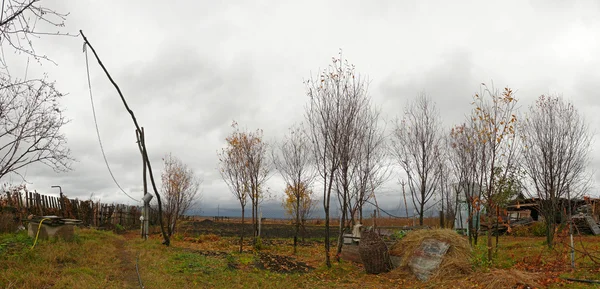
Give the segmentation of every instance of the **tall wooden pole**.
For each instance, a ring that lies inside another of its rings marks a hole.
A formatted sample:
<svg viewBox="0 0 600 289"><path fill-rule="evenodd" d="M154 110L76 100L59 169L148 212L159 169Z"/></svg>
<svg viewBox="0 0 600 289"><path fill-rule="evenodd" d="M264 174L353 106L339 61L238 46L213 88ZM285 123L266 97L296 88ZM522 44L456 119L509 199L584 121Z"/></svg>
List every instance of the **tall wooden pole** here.
<svg viewBox="0 0 600 289"><path fill-rule="evenodd" d="M159 221L164 241L163 242L164 245L169 246L170 244L170 239L165 230L162 217L162 205L161 198L156 185L153 175L151 163L150 163L146 147L144 138L141 138L140 147L141 145L141 152L144 158L144 162L147 166L148 172L154 193L157 199L158 207ZM83 38L86 44L92 51L97 61L105 73L109 80L113 85L117 91L126 109L130 115L138 133L142 133L141 129L133 112L128 105L119 87L111 76L106 68L100 59L95 50L85 36L81 29L80 34Z"/></svg>
<svg viewBox="0 0 600 289"><path fill-rule="evenodd" d="M408 219L409 217L407 203L406 199L405 188L406 182L403 180L401 180L400 183L402 185L402 189L404 201L405 208L406 214L406 218Z"/></svg>
<svg viewBox="0 0 600 289"><path fill-rule="evenodd" d="M143 143L144 135L144 129L142 126L139 132L136 129L136 136L139 149L142 157L143 165L143 194L144 198L148 193L147 188L147 166L141 145ZM143 220L142 223L142 238L147 241L149 230L148 226L149 222L149 204L146 202L144 202L142 213Z"/></svg>

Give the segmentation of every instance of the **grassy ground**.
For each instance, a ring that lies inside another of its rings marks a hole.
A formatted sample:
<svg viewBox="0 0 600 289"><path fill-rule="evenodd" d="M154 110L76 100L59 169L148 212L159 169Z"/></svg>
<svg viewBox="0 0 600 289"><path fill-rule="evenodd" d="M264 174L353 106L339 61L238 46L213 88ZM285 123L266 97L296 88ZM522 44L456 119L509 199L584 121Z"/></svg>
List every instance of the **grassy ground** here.
<svg viewBox="0 0 600 289"><path fill-rule="evenodd" d="M294 257L290 240L265 240L262 250L256 251L246 245L244 253L237 253L237 238L224 238L212 235L174 237L172 247L164 247L157 236L143 242L134 232L121 235L90 229L77 229L75 241L50 240L41 242L31 249L32 241L25 233L0 235L0 288L140 288L136 271L136 259L139 266L140 277L146 288L485 288L493 279L512 272L503 269L512 268L537 274L540 285L552 288L596 288L591 285L563 281L560 277L571 277L585 279L600 279L599 267L591 257L585 257L584 250L595 256L600 243L600 237L587 237L577 238L577 270L571 270L566 248L561 242L552 250L547 249L542 238L524 237L501 237L495 263L491 265L484 260L485 248L481 243L475 248L473 261L475 274L432 281L423 283L409 276L393 272L377 275L368 275L360 265L349 262L333 263L333 268L328 269L323 266L323 244L313 241L299 248L298 254Z"/></svg>

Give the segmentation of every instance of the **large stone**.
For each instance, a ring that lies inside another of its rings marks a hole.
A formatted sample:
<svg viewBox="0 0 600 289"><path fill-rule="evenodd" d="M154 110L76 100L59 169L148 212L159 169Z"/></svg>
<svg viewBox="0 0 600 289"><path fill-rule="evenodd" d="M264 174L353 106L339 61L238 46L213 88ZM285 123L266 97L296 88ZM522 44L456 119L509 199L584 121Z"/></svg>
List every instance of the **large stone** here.
<svg viewBox="0 0 600 289"><path fill-rule="evenodd" d="M45 240L54 237L69 241L73 240L74 234L74 225L65 225L51 226L43 224L39 227L39 223L31 221L28 225L28 233L29 237L35 238L37 234L39 228L39 233L38 240Z"/></svg>
<svg viewBox="0 0 600 289"><path fill-rule="evenodd" d="M451 245L446 242L434 239L425 239L418 248L414 252L412 257L408 265L417 278L422 281L426 281L430 278L432 274L440 265L444 256L447 252L450 246Z"/></svg>

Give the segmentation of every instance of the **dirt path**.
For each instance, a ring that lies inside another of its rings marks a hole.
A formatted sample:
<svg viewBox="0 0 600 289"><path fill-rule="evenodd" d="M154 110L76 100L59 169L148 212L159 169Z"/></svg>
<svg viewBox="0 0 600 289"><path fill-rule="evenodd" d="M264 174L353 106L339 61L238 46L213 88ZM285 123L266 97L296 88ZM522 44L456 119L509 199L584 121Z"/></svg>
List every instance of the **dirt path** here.
<svg viewBox="0 0 600 289"><path fill-rule="evenodd" d="M140 288L137 276L135 265L136 264L135 257L126 247L126 239L122 238L117 238L114 243L114 244L119 262L118 264L122 282L122 288Z"/></svg>

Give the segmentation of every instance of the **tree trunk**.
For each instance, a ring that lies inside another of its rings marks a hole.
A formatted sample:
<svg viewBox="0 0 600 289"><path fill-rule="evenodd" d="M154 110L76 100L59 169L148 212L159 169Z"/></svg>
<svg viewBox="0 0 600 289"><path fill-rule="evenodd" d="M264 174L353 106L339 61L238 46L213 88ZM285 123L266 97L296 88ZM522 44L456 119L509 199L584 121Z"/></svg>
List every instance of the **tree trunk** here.
<svg viewBox="0 0 600 289"><path fill-rule="evenodd" d="M342 208L342 213L339 226L339 233L337 242L336 259L339 263L340 259L341 252L343 245L343 239L344 231L346 220L347 203L343 201Z"/></svg>
<svg viewBox="0 0 600 289"><path fill-rule="evenodd" d="M298 238L300 226L300 195L298 186L297 185L296 196L296 222L295 226L294 243L294 248L293 250L294 254L297 254L297 248Z"/></svg>
<svg viewBox="0 0 600 289"><path fill-rule="evenodd" d="M546 239L548 247L551 248L553 247L554 232L556 224L555 223L555 218L553 217L549 217L546 221Z"/></svg>
<svg viewBox="0 0 600 289"><path fill-rule="evenodd" d="M325 219L325 250L326 266L331 269L330 250L330 206L329 208L330 202L330 197L333 179L334 178L330 178L329 183L329 187L326 189L328 190L326 195L324 199L325 205L324 203Z"/></svg>
<svg viewBox="0 0 600 289"><path fill-rule="evenodd" d="M425 206L424 202L420 202L419 207L420 205L419 218L419 225L422 226L423 226L424 222L424 204Z"/></svg>
<svg viewBox="0 0 600 289"><path fill-rule="evenodd" d="M499 230L500 208L498 205L496 208L496 243L495 245L496 255L497 253L499 241Z"/></svg>
<svg viewBox="0 0 600 289"><path fill-rule="evenodd" d="M167 229L167 233L169 237L172 236L171 223L172 222L171 213L168 213L166 217Z"/></svg>
<svg viewBox="0 0 600 289"><path fill-rule="evenodd" d="M487 253L488 261L491 262L493 257L492 235L492 226L493 222L492 220L493 214L490 208L486 213L486 214L488 218L487 223L488 223L487 238Z"/></svg>
<svg viewBox="0 0 600 289"><path fill-rule="evenodd" d="M363 207L363 203L361 202L359 202L358 207L359 223L360 224L364 223L363 222L363 212L362 214Z"/></svg>
<svg viewBox="0 0 600 289"><path fill-rule="evenodd" d="M244 214L245 216L245 206L242 206L242 211L241 228L240 245L239 252L242 253L243 251L244 231L245 233L244 221L245 219Z"/></svg>
<svg viewBox="0 0 600 289"><path fill-rule="evenodd" d="M252 191L251 193L251 210L252 214L251 218L252 230L253 243L257 242L256 241L256 231L255 226L257 222L256 219L256 214L254 204L254 195Z"/></svg>

